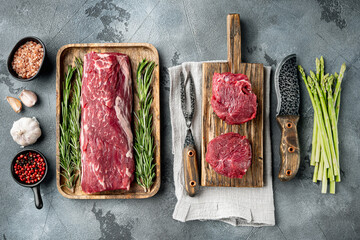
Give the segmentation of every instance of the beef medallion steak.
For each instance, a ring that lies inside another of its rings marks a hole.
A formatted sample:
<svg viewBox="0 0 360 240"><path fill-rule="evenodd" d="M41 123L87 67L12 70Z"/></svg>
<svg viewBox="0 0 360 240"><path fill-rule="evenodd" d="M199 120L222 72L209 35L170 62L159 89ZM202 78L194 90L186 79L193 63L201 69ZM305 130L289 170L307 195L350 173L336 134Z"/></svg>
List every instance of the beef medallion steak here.
<svg viewBox="0 0 360 240"><path fill-rule="evenodd" d="M250 143L246 137L241 135L237 133L226 133L215 138L210 141L207 146L206 161L210 164L214 171L222 175L226 176L230 178L241 178L244 176L251 164L252 155Z"/></svg>
<svg viewBox="0 0 360 240"><path fill-rule="evenodd" d="M256 95L252 91L251 84L247 76L243 74L235 74L226 72L228 73L214 73L213 77L212 90L213 95L211 101L212 108L219 118L223 120L228 124L232 125L236 124L238 125L246 122L256 117L257 103L257 99Z"/></svg>
<svg viewBox="0 0 360 240"><path fill-rule="evenodd" d="M133 156L133 135L131 129L132 110L133 96L132 89L131 68L128 56L120 53L93 53L85 54L84 61L84 72L82 81L81 98L81 127L80 140L82 169L81 176L81 189L86 193L91 193L109 190L124 189L128 190L133 179L135 166Z"/></svg>

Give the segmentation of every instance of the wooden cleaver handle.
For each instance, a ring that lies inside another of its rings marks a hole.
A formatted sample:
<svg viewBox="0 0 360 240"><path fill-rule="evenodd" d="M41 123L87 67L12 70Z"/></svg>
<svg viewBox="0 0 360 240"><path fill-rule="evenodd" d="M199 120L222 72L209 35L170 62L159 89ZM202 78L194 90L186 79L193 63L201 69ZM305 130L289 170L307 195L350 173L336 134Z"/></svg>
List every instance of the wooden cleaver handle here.
<svg viewBox="0 0 360 240"><path fill-rule="evenodd" d="M197 162L196 155L196 151L193 145L189 145L184 148L183 153L184 173L184 180L185 188L189 196L193 197L198 191L199 189L199 178Z"/></svg>
<svg viewBox="0 0 360 240"><path fill-rule="evenodd" d="M300 163L300 153L298 135L297 128L297 124L300 116L292 116L286 115L284 116L279 116L276 118L279 125L281 129L281 135L280 150L281 160L279 173L278 178L282 181L288 181L295 177L298 171Z"/></svg>

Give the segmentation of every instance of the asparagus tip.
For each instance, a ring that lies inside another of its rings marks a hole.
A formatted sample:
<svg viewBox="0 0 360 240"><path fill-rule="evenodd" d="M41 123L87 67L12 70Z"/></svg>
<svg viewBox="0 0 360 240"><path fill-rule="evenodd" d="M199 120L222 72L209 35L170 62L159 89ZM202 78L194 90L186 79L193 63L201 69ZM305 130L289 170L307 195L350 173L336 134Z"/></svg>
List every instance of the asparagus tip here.
<svg viewBox="0 0 360 240"><path fill-rule="evenodd" d="M346 66L345 62L344 62L341 67L341 70L344 72L346 70Z"/></svg>

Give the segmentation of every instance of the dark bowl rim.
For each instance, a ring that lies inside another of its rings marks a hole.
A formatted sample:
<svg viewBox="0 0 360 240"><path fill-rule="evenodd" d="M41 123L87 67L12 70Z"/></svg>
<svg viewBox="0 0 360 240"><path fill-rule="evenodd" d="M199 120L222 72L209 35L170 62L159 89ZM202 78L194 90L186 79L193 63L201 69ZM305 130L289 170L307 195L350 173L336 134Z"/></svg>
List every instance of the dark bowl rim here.
<svg viewBox="0 0 360 240"><path fill-rule="evenodd" d="M41 39L37 37L33 36L28 36L21 39L15 44L10 53L8 57L7 64L7 69L11 76L18 80L22 82L27 82L32 80L36 78L39 74L41 70L44 63L46 53L46 49L45 45ZM36 74L32 77L27 79L21 78L20 78L12 68L11 63L13 59L13 57L16 51L19 47L25 43L25 40L36 40L36 42L40 43L42 46L44 50L42 61L38 70Z"/></svg>
<svg viewBox="0 0 360 240"><path fill-rule="evenodd" d="M10 167L11 176L12 176L15 182L24 187L30 187L30 188L38 186L45 178L47 174L48 170L48 162L45 156L38 150L32 148L28 148L20 151L15 155L11 162ZM33 184L31 184L21 183L18 179L14 171L14 168L15 162L18 156L22 154L23 153L28 152L30 151L35 152L41 156L44 160L46 165L45 171L43 177L37 182Z"/></svg>

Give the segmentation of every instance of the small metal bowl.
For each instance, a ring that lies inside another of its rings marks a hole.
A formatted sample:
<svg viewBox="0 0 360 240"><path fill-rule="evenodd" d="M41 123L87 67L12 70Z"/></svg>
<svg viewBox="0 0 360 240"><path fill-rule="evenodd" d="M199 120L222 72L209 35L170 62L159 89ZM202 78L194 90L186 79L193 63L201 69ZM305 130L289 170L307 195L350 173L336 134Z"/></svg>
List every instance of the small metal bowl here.
<svg viewBox="0 0 360 240"><path fill-rule="evenodd" d="M26 149L16 154L11 163L11 167L10 171L13 178L19 185L30 188L33 190L35 203L36 208L40 209L43 207L43 203L40 192L40 184L45 178L47 174L48 168L48 163L44 155L40 152L34 149ZM14 168L17 159L21 154L25 154L29 152L33 152L38 154L44 159L45 165L45 170L44 174L41 179L37 182L35 183L29 184L22 182L21 181L16 174Z"/></svg>
<svg viewBox="0 0 360 240"><path fill-rule="evenodd" d="M38 76L41 70L44 63L46 52L45 44L38 38L36 37L28 36L30 37L26 37L17 42L17 43L12 50L9 55L7 63L7 67L9 72L12 76L18 80L23 82L27 82L32 80ZM15 52L19 49L19 47L29 41L33 41L42 45L44 53L43 56L42 61L39 68L37 72L33 77L25 79L26 78L21 78L15 71L12 67L12 63Z"/></svg>

